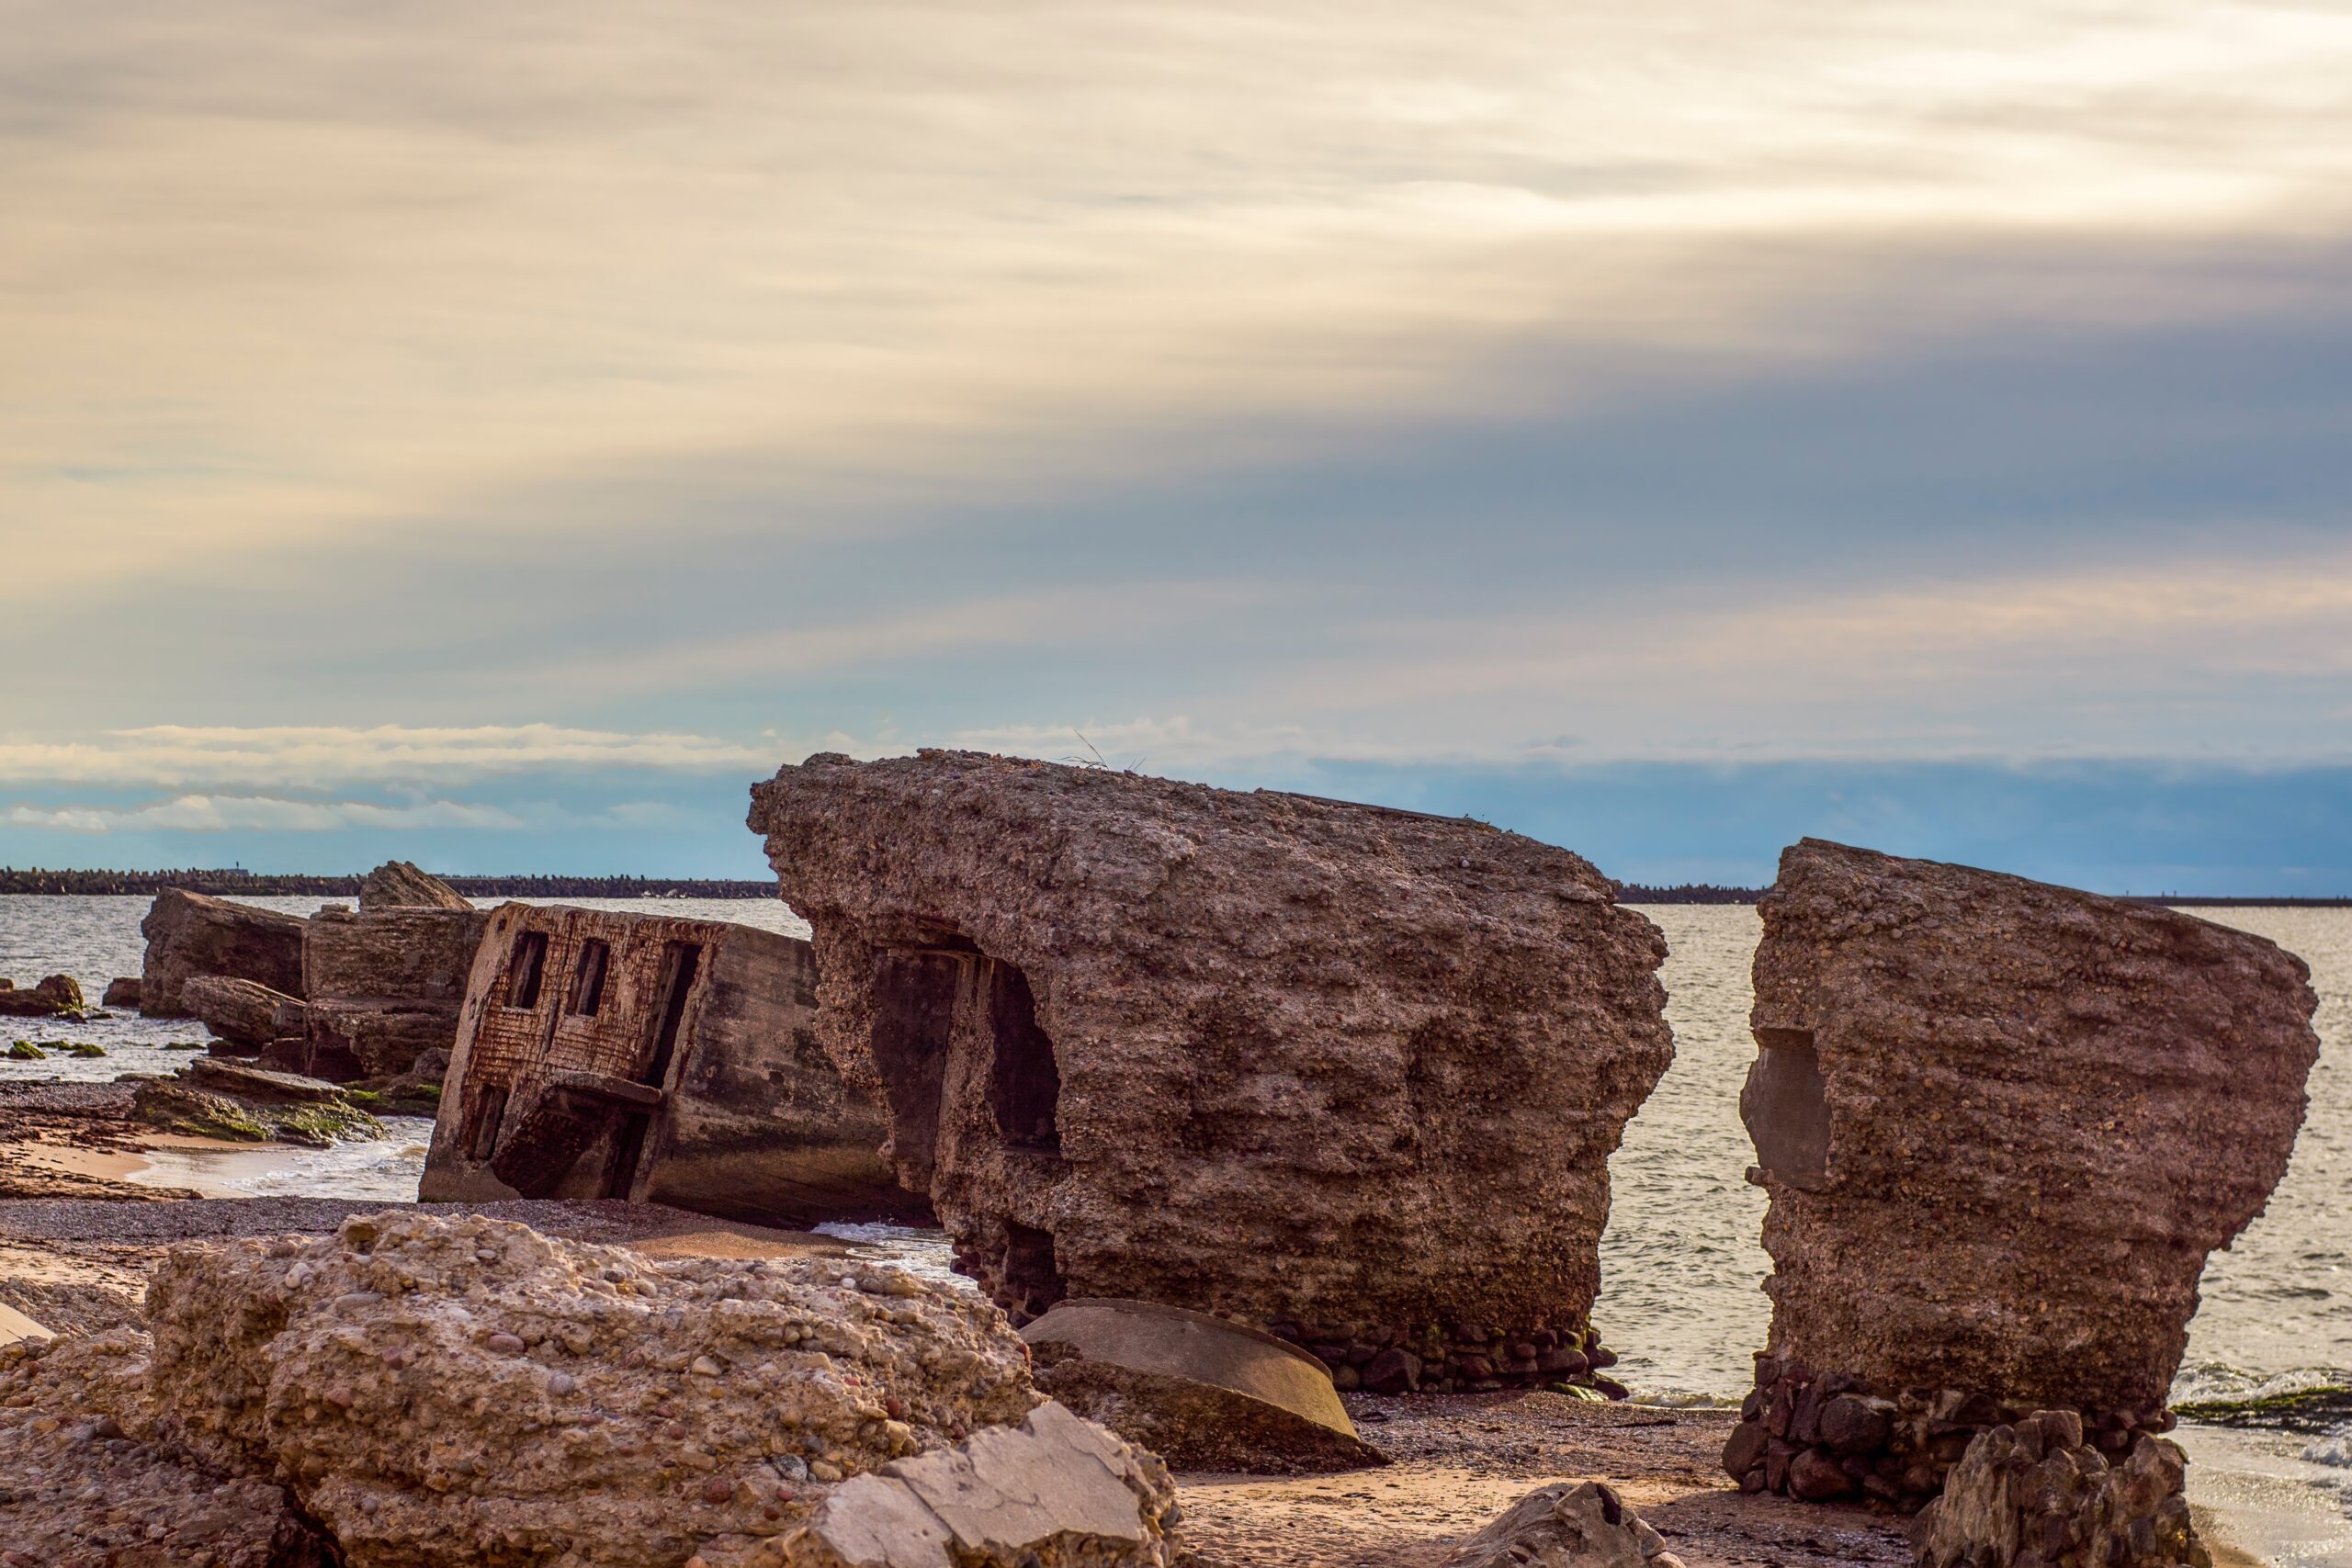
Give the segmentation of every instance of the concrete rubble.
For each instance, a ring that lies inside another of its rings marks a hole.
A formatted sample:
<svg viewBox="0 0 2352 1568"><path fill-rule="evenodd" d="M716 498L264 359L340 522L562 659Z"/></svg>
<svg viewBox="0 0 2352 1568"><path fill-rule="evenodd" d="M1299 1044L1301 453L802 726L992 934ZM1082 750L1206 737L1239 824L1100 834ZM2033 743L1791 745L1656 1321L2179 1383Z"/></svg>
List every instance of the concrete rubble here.
<svg viewBox="0 0 2352 1568"><path fill-rule="evenodd" d="M405 862L390 862L370 874L362 886L356 913L335 905L322 908L309 921L302 953L304 991L309 1006L300 1045L299 1071L340 1081L356 1081L379 1092L417 1073L420 1061L429 1058L425 1076L435 1081L455 1046L467 984L490 917L441 882Z"/></svg>
<svg viewBox="0 0 2352 1568"><path fill-rule="evenodd" d="M140 1008L146 1017L189 1017L181 990L188 979L205 974L252 981L289 996L302 996L302 946L305 923L300 918L174 888L158 893L140 929L147 940L140 991Z"/></svg>
<svg viewBox="0 0 2352 1568"><path fill-rule="evenodd" d="M285 994L253 981L209 974L189 977L181 987L182 1004L187 1013L205 1024L220 1041L250 1054L258 1053L274 1040L304 1032L307 1007L300 998Z"/></svg>
<svg viewBox="0 0 2352 1568"><path fill-rule="evenodd" d="M888 1132L874 1098L847 1078L816 1041L817 971L808 942L732 923L539 906L506 905L492 916L469 984L421 1190L426 1200L603 1196L664 1202L753 1222L805 1225L827 1220L927 1219L927 1205L901 1190L879 1152Z"/></svg>
<svg viewBox="0 0 2352 1568"><path fill-rule="evenodd" d="M955 1447L899 1461L848 1481L822 1503L808 1524L752 1554L746 1568L1174 1568L1180 1560L1172 1529L1177 1514L1175 1490L1161 1461L1050 1401L1018 1425L986 1428Z"/></svg>
<svg viewBox="0 0 2352 1568"><path fill-rule="evenodd" d="M1446 1559L1447 1568L1685 1568L1657 1530L1637 1517L1613 1488L1599 1481L1556 1483L1531 1493Z"/></svg>
<svg viewBox="0 0 2352 1568"><path fill-rule="evenodd" d="M136 1079L131 1113L137 1121L163 1131L209 1138L250 1142L272 1141L324 1148L341 1141L382 1140L389 1131L334 1084L216 1057L195 1058L177 1076Z"/></svg>
<svg viewBox="0 0 2352 1568"><path fill-rule="evenodd" d="M2115 1457L2172 1423L2165 1405L2206 1258L2259 1213L2288 1165L2317 1046L2307 969L2267 940L2167 910L1999 875L1806 840L1785 853L1755 962L1757 1059L1741 1102L1770 1204L1763 1237L1774 1263L1772 1335L1724 1467L1746 1486L1823 1501L1864 1495L1912 1509L1934 1495L1975 1434L2042 1408L2077 1412L2099 1450Z"/></svg>
<svg viewBox="0 0 2352 1568"><path fill-rule="evenodd" d="M1157 1303L1066 1299L1023 1329L1041 1391L1183 1470L1272 1473L1340 1471L1383 1465L1384 1456L1360 1438L1323 1363L1304 1350L1260 1330Z"/></svg>
<svg viewBox="0 0 2352 1568"><path fill-rule="evenodd" d="M869 764L821 754L755 788L752 815L788 903L814 926L819 1039L844 1075L888 1104L890 1155L901 1183L931 1198L969 1271L1023 1324L1070 1295L1139 1298L1208 1312L1306 1344L1363 1387L1460 1389L1590 1379L1605 1359L1589 1322L1608 1205L1607 1156L1672 1056L1657 977L1663 939L1578 856L1476 823L1265 792L1247 795L1105 771L933 750Z"/></svg>
<svg viewBox="0 0 2352 1568"><path fill-rule="evenodd" d="M1949 1476L1942 1495L1914 1521L1918 1568L2211 1568L2211 1558L2196 1536L2184 1490L2187 1460L2176 1444L2151 1434L2137 1435L2129 1450L2111 1460L2086 1438L2080 1416L2074 1411L2051 1411L1978 1434Z"/></svg>

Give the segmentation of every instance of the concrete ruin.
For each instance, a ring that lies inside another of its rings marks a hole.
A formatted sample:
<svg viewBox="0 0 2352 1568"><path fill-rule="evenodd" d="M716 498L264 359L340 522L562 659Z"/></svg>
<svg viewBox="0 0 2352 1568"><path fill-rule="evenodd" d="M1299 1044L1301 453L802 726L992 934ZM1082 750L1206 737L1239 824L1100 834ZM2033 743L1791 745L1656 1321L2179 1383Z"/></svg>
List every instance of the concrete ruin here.
<svg viewBox="0 0 2352 1568"><path fill-rule="evenodd" d="M1913 1508L1934 1495L1975 1433L2043 1409L2080 1412L2098 1449L2116 1455L2172 1423L2165 1407L2206 1258L2258 1215L2287 1168L2317 1048L2306 966L2266 940L2178 913L1993 874L1805 840L1784 853L1776 887L1762 902L1752 1022L1759 1048L1741 1104L1759 1161L1749 1176L1771 1196L1763 1241L1773 1260L1771 1340L1724 1465L1745 1486L1825 1500L1865 1494Z"/></svg>
<svg viewBox="0 0 2352 1568"><path fill-rule="evenodd" d="M671 1203L724 1216L801 1226L822 1219L926 1218L922 1201L900 1190L878 1151L888 1133L879 1108L837 1070L816 1039L817 973L808 942L731 923L510 903L492 913L473 965L421 1190L424 1200L601 1196Z"/></svg>
<svg viewBox="0 0 2352 1568"><path fill-rule="evenodd" d="M1489 1387L1583 1375L1609 1196L1607 1157L1672 1056L1658 983L1663 938L1581 857L1480 823L1268 792L1242 794L1112 772L951 751L872 762L820 754L754 788L752 814L788 903L813 924L818 981L810 1026L843 1075L888 1107L888 1154L902 1184L931 1198L966 1269L1023 1324L1068 1296L1123 1297L1178 1305L1261 1326L1404 1387Z"/></svg>
<svg viewBox="0 0 2352 1568"><path fill-rule="evenodd" d="M363 884L356 914L336 905L322 908L308 924L302 949L303 993L309 1003L300 1071L340 1081L394 1079L410 1073L429 1052L454 1053L461 1006L489 916L442 883L406 863L395 861L377 869Z"/></svg>
<svg viewBox="0 0 2352 1568"><path fill-rule="evenodd" d="M172 887L159 893L140 929L147 940L140 985L140 1010L146 1017L190 1017L180 993L186 982L198 976L209 975L249 981L297 998L303 994L302 954L305 922L300 918Z"/></svg>

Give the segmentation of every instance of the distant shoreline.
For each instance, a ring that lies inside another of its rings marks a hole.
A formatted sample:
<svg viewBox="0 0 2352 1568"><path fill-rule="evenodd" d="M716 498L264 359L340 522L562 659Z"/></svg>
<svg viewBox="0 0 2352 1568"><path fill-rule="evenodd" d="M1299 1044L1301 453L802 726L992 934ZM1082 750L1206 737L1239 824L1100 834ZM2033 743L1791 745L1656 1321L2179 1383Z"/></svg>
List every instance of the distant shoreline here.
<svg viewBox="0 0 2352 1568"><path fill-rule="evenodd" d="M356 897L364 875L268 874L230 870L128 872L0 868L0 895L150 895L170 886L226 897ZM779 893L773 880L687 877L449 874L441 878L468 897L533 897L774 899ZM1768 889L1706 885L1653 886L1619 883L1618 899L1630 905L1753 905ZM2256 897L2163 895L2120 895L2131 902L2199 908L2352 908L2352 897Z"/></svg>

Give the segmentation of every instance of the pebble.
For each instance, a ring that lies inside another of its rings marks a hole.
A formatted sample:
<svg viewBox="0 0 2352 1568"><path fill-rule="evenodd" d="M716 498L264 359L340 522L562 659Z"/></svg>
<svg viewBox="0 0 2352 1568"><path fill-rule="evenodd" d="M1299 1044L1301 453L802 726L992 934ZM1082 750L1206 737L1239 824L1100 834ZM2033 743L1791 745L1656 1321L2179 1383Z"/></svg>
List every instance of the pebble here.
<svg viewBox="0 0 2352 1568"><path fill-rule="evenodd" d="M548 1385L550 1393L559 1396L571 1394L578 1387L578 1380L569 1373L556 1372L549 1377Z"/></svg>
<svg viewBox="0 0 2352 1568"><path fill-rule="evenodd" d="M734 1483L726 1477L714 1475L705 1482L701 1490L702 1498L707 1503L715 1505L726 1503L733 1496Z"/></svg>
<svg viewBox="0 0 2352 1568"><path fill-rule="evenodd" d="M335 1310L342 1312L356 1311L380 1303L385 1299L381 1292L368 1291L347 1292L337 1297L334 1303Z"/></svg>
<svg viewBox="0 0 2352 1568"><path fill-rule="evenodd" d="M492 1351L505 1354L521 1354L526 1348L526 1343L521 1337L511 1333L502 1332L491 1335L484 1342L486 1348Z"/></svg>
<svg viewBox="0 0 2352 1568"><path fill-rule="evenodd" d="M843 1472L839 1467L821 1460L808 1464L808 1478L817 1482L829 1483L841 1482L843 1478Z"/></svg>
<svg viewBox="0 0 2352 1568"><path fill-rule="evenodd" d="M722 1374L722 1369L718 1362L707 1355L701 1355L695 1358L688 1370L694 1375L708 1378L716 1378Z"/></svg>

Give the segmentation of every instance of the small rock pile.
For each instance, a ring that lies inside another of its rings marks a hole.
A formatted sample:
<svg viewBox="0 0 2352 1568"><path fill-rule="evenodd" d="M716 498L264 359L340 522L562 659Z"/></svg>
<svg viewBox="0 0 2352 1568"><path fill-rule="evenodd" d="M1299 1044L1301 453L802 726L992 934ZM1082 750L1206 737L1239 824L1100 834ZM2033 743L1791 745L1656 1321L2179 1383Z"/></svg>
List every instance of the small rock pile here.
<svg viewBox="0 0 2352 1568"><path fill-rule="evenodd" d="M1447 1568L1683 1568L1682 1559L1671 1552L1660 1534L1628 1509L1617 1493L1603 1482L1557 1483L1529 1494L1447 1559Z"/></svg>
<svg viewBox="0 0 2352 1568"><path fill-rule="evenodd" d="M2075 1412L2041 1412L1978 1435L1950 1475L1944 1495L1921 1513L1913 1529L1919 1568L2210 1568L2210 1558L2195 1536L2183 1491L2186 1460L2177 1445L2149 1433L2132 1435L2126 1451L2112 1461L2086 1434Z"/></svg>
<svg viewBox="0 0 2352 1568"><path fill-rule="evenodd" d="M1602 1373L1618 1360L1592 1326L1543 1327L1503 1333L1475 1325L1349 1329L1328 1324L1279 1321L1267 1325L1272 1335L1309 1351L1331 1369L1334 1385L1342 1392L1361 1391L1378 1393L1490 1392L1506 1388L1559 1387L1589 1389L1612 1401L1629 1397L1625 1387Z"/></svg>
<svg viewBox="0 0 2352 1568"><path fill-rule="evenodd" d="M1943 1491L1948 1473L1980 1433L2029 1416L2030 1410L1978 1392L1912 1389L1888 1396L1852 1373L1820 1373L1790 1357L1758 1357L1757 1388L1748 1394L1723 1455L1724 1469L1749 1493L1776 1492L1815 1502L1866 1498L1915 1513ZM2075 1416L2094 1447L2112 1456L2128 1452L2142 1435L2170 1431L2175 1418L2161 1406L2152 1410Z"/></svg>

